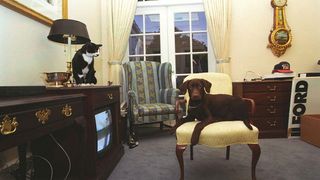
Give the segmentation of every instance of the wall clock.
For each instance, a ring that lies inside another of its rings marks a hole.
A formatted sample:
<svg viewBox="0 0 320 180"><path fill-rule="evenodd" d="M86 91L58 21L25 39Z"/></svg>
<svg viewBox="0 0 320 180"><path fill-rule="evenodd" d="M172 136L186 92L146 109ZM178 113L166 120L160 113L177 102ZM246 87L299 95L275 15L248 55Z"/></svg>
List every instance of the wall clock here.
<svg viewBox="0 0 320 180"><path fill-rule="evenodd" d="M271 50L275 56L279 57L285 53L287 48L291 47L292 36L291 31L287 23L285 11L285 7L287 6L287 0L271 0L271 5L274 9L274 13L273 28L270 32L269 37L269 43L267 47L271 49Z"/></svg>

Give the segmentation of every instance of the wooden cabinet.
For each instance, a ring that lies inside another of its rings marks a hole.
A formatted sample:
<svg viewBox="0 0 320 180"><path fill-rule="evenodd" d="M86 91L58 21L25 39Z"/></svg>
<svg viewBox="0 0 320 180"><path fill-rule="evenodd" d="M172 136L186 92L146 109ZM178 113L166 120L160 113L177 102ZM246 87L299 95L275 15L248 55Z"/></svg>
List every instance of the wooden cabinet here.
<svg viewBox="0 0 320 180"><path fill-rule="evenodd" d="M84 127L85 122L84 109L84 101L85 97L83 94L63 95L56 96L48 95L44 95L44 91L39 95L32 94L32 96L16 96L12 95L8 96L3 95L10 90L17 89L21 92L31 90L27 87L0 87L0 151L16 146L18 146L19 152L19 175L20 179L26 179L26 158L27 144L31 141L31 151L34 159L33 163L35 170L33 179L48 179L52 172L53 179L62 179L67 175L66 170L70 164L66 159L66 156L62 150L53 140L54 137L62 146L70 158L71 168L67 178L71 179L79 179L83 176L84 164L82 147L86 145L83 140L85 136ZM41 156L50 162L53 172L48 167L49 164L38 158L36 158ZM30 88L35 90L35 87Z"/></svg>
<svg viewBox="0 0 320 180"><path fill-rule="evenodd" d="M290 104L291 88L292 80L281 80L277 81L263 81L241 82L233 82L233 95L248 98L254 99L256 106L256 110L255 114L253 118L253 124L258 127L260 131L259 138L274 138L287 137L287 132L289 109Z"/></svg>
<svg viewBox="0 0 320 180"><path fill-rule="evenodd" d="M106 179L112 171L124 153L124 149L121 142L120 133L121 122L120 111L120 92L119 90L120 86L89 86L87 87L79 87L57 88L47 88L47 92L51 94L67 94L82 93L87 96L85 103L85 112L87 121L86 124L87 137L86 138L86 146L82 148L84 148L86 153L85 156L85 179ZM110 109L112 116L112 137L112 143L110 147L102 155L97 153L97 133L95 119L95 114L104 109Z"/></svg>

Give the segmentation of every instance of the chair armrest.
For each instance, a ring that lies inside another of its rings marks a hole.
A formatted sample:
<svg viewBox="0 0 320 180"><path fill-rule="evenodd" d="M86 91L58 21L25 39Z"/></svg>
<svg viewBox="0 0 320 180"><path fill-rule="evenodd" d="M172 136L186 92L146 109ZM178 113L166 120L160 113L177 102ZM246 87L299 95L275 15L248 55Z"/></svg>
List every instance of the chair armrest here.
<svg viewBox="0 0 320 180"><path fill-rule="evenodd" d="M160 89L160 101L161 103L172 104L174 105L176 102L176 101L178 98L180 91L179 89L169 88L165 89Z"/></svg>
<svg viewBox="0 0 320 180"><path fill-rule="evenodd" d="M248 107L249 118L250 120L251 122L251 120L254 115L256 107L255 105L255 101L253 99L247 98L242 98L242 101L243 99Z"/></svg>

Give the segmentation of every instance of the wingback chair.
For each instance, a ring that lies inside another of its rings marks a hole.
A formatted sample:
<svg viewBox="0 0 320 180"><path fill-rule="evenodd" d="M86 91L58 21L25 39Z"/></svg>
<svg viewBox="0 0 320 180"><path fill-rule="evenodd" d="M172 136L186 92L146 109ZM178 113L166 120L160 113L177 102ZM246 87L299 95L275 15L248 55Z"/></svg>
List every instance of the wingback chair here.
<svg viewBox="0 0 320 180"><path fill-rule="evenodd" d="M174 89L172 85L171 74L172 76L172 67L169 62L163 63L154 62L148 61L133 61L124 63L123 67L125 74L125 84L127 92L126 91L127 96L126 99L128 106L128 117L130 124L129 129L130 133L129 137L129 141L135 141L134 135L133 126L142 124L155 123L160 123L160 129L164 128L163 127L163 121L170 120L175 120L177 112L176 109L176 101L178 97L180 91L178 89Z"/></svg>
<svg viewBox="0 0 320 180"><path fill-rule="evenodd" d="M252 125L253 130L249 130L244 124L241 120L237 121L226 121L213 123L205 127L202 131L199 140L199 145L205 145L211 147L227 147L226 154L226 159L229 160L230 149L230 145L239 144L247 144L252 151L251 174L253 180L256 179L255 171L256 165L259 159L261 150L258 142L258 138L259 130ZM194 128L197 123L196 121L192 122L188 122L183 124L177 128L176 133L177 140L176 145L176 155L179 162L180 168L180 180L184 180L184 170L183 153L188 145L190 145L190 159L193 160L193 147L191 144L191 138ZM198 73L187 76L184 80L185 81L196 78L204 79L211 82L212 86L210 90L210 94L225 94L232 95L232 82L230 78L227 74L219 73ZM255 110L255 105L253 100L243 98L250 109L248 112L251 118ZM189 97L188 93L186 93L185 98L188 103Z"/></svg>

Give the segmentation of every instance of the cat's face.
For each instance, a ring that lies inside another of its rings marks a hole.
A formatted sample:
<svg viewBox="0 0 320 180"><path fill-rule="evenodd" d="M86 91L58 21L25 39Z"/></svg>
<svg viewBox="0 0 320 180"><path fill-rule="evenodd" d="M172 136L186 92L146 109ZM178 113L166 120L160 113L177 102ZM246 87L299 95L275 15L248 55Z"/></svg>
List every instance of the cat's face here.
<svg viewBox="0 0 320 180"><path fill-rule="evenodd" d="M85 52L87 56L94 57L100 56L99 55L99 48L103 45L99 44L95 44L91 42L87 43L82 47L84 52Z"/></svg>

